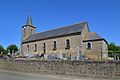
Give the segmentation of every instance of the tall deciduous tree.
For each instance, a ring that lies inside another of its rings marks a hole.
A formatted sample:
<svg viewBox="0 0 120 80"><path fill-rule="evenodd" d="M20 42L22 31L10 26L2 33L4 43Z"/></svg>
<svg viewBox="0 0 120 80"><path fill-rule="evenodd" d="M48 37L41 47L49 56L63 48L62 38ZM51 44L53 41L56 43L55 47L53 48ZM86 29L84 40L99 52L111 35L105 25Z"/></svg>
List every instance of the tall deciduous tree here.
<svg viewBox="0 0 120 80"><path fill-rule="evenodd" d="M9 45L7 48L7 51L10 51L10 54L14 53L19 50L18 49L18 48L15 44L11 44L13 45Z"/></svg>
<svg viewBox="0 0 120 80"><path fill-rule="evenodd" d="M7 54L7 53L3 46L1 44L0 47L0 54L3 55Z"/></svg>
<svg viewBox="0 0 120 80"><path fill-rule="evenodd" d="M116 43L110 42L112 43L108 44L108 50L111 51L119 51L119 47L114 44Z"/></svg>
<svg viewBox="0 0 120 80"><path fill-rule="evenodd" d="M120 52L120 46L117 46L117 47Z"/></svg>

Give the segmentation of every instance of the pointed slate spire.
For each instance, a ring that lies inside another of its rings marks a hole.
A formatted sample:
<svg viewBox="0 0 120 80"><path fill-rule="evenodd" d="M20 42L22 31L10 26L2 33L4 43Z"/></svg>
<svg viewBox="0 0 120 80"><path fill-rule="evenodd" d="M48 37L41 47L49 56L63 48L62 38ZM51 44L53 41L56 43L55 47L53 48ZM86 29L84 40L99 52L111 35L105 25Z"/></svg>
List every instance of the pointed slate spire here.
<svg viewBox="0 0 120 80"><path fill-rule="evenodd" d="M32 27L32 20L30 14L27 19L26 25L31 25Z"/></svg>

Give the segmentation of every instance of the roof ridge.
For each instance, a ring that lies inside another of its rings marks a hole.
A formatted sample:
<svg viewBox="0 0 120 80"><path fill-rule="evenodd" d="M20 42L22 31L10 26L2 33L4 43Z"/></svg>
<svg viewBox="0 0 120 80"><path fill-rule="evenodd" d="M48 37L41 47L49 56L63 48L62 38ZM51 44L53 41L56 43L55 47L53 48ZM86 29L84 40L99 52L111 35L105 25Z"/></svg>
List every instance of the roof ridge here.
<svg viewBox="0 0 120 80"><path fill-rule="evenodd" d="M79 22L65 26L59 27L60 28L55 28L53 29L40 32L34 33L37 34L42 33L55 30L67 27L79 24L87 23L87 21L82 21L84 22ZM33 33L33 35L34 35L34 34Z"/></svg>
<svg viewBox="0 0 120 80"><path fill-rule="evenodd" d="M81 30L83 30L86 23L87 22L81 22L77 23L69 25L62 27L58 28L45 31L37 33L36 33L32 35L23 42L27 42L32 41L43 39L49 38L57 36L67 35L76 33L80 34L78 33L83 31Z"/></svg>

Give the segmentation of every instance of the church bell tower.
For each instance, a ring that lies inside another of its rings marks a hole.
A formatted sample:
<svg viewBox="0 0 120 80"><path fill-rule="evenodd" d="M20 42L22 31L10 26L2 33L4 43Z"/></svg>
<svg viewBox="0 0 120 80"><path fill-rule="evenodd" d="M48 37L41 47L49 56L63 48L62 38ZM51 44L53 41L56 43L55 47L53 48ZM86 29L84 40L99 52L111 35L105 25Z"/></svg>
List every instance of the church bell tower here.
<svg viewBox="0 0 120 80"><path fill-rule="evenodd" d="M23 26L22 27L22 42L29 37L35 33L36 26L35 28L32 24L32 20L30 14L27 19L27 21L25 25Z"/></svg>

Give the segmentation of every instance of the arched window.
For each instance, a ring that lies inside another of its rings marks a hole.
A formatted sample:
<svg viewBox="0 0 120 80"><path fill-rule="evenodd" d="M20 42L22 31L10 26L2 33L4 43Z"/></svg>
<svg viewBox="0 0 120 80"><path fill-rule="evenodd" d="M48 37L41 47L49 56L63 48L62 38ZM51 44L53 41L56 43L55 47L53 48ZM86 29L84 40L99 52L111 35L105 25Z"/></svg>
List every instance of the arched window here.
<svg viewBox="0 0 120 80"><path fill-rule="evenodd" d="M87 50L88 50L92 49L92 44L93 43L89 42L87 44Z"/></svg>
<svg viewBox="0 0 120 80"><path fill-rule="evenodd" d="M35 48L34 52L38 51L37 50L37 45L35 43Z"/></svg>
<svg viewBox="0 0 120 80"><path fill-rule="evenodd" d="M27 45L27 51L29 51L29 45Z"/></svg>
<svg viewBox="0 0 120 80"><path fill-rule="evenodd" d="M64 49L70 49L70 40L68 38L66 41L66 48Z"/></svg>
<svg viewBox="0 0 120 80"><path fill-rule="evenodd" d="M46 45L47 44L43 43L43 47L44 55L46 52Z"/></svg>
<svg viewBox="0 0 120 80"><path fill-rule="evenodd" d="M44 42L43 44L43 48L46 48L46 44Z"/></svg>
<svg viewBox="0 0 120 80"><path fill-rule="evenodd" d="M54 45L53 50L56 50L57 46L56 45L56 41L54 41Z"/></svg>

